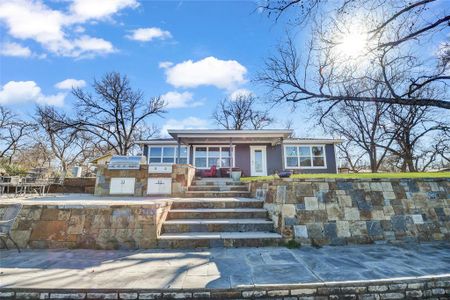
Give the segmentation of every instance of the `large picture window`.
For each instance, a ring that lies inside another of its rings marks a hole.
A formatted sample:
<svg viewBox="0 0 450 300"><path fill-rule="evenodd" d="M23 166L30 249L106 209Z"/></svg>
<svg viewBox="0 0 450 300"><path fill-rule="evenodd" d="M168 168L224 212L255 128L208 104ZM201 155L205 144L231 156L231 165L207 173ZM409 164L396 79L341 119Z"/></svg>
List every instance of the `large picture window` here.
<svg viewBox="0 0 450 300"><path fill-rule="evenodd" d="M325 157L325 147L322 145L287 145L284 147L285 151L285 162L286 168L326 168Z"/></svg>
<svg viewBox="0 0 450 300"><path fill-rule="evenodd" d="M219 168L226 167L230 167L231 162L230 151L230 147L226 146L194 146L194 164L196 168L209 168L214 165Z"/></svg>
<svg viewBox="0 0 450 300"><path fill-rule="evenodd" d="M161 163L168 164L174 164L177 160L178 155L177 154L178 150L178 146L149 146L149 164ZM180 146L180 161L177 163L184 164L188 164L188 148L185 146Z"/></svg>

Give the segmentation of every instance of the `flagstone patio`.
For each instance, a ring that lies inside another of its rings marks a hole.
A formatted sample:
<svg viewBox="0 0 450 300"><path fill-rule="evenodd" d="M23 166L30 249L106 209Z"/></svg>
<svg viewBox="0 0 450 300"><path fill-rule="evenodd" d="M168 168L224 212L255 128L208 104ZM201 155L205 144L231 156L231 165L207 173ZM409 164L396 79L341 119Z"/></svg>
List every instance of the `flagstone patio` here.
<svg viewBox="0 0 450 300"><path fill-rule="evenodd" d="M337 281L372 280L450 274L450 243L446 242L421 244L379 245L330 247L317 248L305 247L298 249L276 248L239 248L235 249L217 248L205 250L142 250L138 251L62 250L26 250L21 253L13 250L0 250L0 288L32 288L49 289L53 288L76 289L88 288L117 289L161 289L194 288L223 289L244 286L254 286L272 284L292 284Z"/></svg>

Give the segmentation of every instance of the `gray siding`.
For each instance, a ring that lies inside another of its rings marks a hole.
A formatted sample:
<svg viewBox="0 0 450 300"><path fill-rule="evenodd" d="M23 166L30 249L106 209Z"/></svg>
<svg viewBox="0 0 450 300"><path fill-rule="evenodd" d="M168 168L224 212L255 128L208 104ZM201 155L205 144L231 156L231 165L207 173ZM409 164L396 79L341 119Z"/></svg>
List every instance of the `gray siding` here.
<svg viewBox="0 0 450 300"><path fill-rule="evenodd" d="M273 146L265 143L267 151L267 174L270 175L285 169L284 164L283 149L283 145L277 145ZM251 161L250 154L250 144L237 144L235 148L235 166L240 168L243 172L243 176L250 176L251 171L250 162ZM335 152L335 148L333 144L326 144L325 148L327 169L290 169L295 173L304 173L308 174L317 173L336 173L337 169ZM189 148L190 163L193 164L193 148L191 145ZM148 159L148 146L144 144L144 154ZM227 144L223 144L223 146L227 146Z"/></svg>

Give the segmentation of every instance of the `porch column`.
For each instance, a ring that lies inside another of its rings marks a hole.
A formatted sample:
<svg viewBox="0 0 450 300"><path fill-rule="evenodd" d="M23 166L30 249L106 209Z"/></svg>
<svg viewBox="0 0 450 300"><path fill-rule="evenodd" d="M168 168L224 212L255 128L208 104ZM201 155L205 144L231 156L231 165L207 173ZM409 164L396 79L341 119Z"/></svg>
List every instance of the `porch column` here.
<svg viewBox="0 0 450 300"><path fill-rule="evenodd" d="M177 157L177 162L175 163L179 164L180 162L180 155L181 157L180 153L181 151L180 138L177 139L178 146Z"/></svg>
<svg viewBox="0 0 450 300"><path fill-rule="evenodd" d="M229 173L230 179L232 174L233 160L233 153L232 142L232 138L230 138L229 150L230 158L230 162Z"/></svg>

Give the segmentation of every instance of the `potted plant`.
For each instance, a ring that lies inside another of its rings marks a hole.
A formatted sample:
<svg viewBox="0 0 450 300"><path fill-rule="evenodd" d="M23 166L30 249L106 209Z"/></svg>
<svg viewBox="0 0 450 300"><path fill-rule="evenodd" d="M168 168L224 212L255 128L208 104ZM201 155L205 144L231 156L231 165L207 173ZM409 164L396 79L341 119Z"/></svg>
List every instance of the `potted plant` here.
<svg viewBox="0 0 450 300"><path fill-rule="evenodd" d="M233 168L231 173L231 177L233 181L240 181L241 175L242 174L241 170L237 168Z"/></svg>

